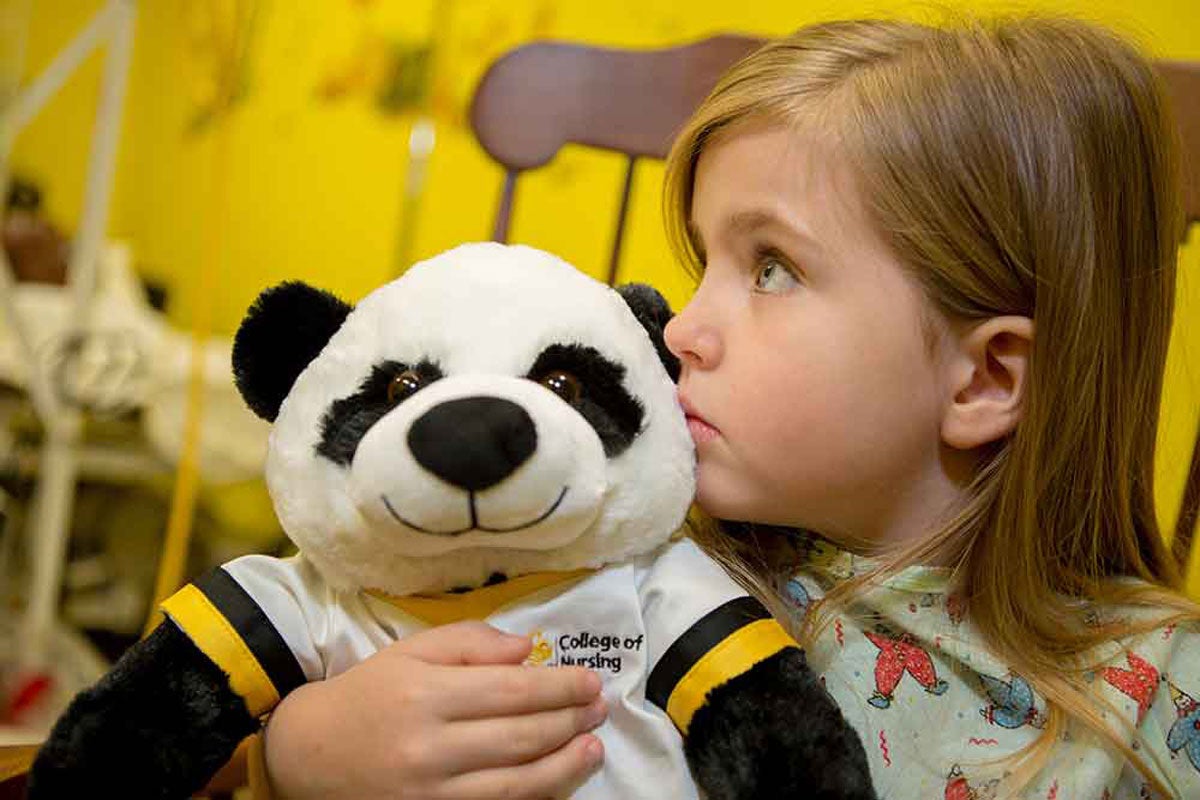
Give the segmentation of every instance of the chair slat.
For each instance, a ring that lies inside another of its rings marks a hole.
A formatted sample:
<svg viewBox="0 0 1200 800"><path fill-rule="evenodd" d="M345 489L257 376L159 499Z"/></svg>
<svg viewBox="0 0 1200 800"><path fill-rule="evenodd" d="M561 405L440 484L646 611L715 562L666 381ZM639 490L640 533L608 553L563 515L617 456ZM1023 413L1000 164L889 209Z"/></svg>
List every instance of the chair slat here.
<svg viewBox="0 0 1200 800"><path fill-rule="evenodd" d="M547 164L566 144L578 144L624 154L628 160L608 269L609 284L616 282L637 158L664 158L677 131L727 68L762 43L762 39L724 34L685 46L652 50L624 50L558 42L540 42L522 46L501 57L487 70L475 92L470 113L472 127L482 148L507 171L493 229L493 240L508 241L516 179L521 172Z"/></svg>

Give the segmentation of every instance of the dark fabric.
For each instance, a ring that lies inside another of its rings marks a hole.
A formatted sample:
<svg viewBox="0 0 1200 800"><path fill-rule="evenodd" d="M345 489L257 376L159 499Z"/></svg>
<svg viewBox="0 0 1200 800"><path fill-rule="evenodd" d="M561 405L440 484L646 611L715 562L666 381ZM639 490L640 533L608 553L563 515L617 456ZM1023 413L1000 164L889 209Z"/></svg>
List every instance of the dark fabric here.
<svg viewBox="0 0 1200 800"><path fill-rule="evenodd" d="M782 798L803 798L807 800L876 800L863 745L817 677L807 666L802 651L796 648L787 648L710 692L706 702L693 716L684 747L692 772L709 800L778 800Z"/></svg>
<svg viewBox="0 0 1200 800"><path fill-rule="evenodd" d="M34 762L29 785L29 800L57 800L88 797L181 800L199 791L229 758L242 740L258 728L259 721L250 716L242 699L230 689L225 675L171 621L165 621L146 639L133 646L95 687L79 693L56 724Z"/></svg>

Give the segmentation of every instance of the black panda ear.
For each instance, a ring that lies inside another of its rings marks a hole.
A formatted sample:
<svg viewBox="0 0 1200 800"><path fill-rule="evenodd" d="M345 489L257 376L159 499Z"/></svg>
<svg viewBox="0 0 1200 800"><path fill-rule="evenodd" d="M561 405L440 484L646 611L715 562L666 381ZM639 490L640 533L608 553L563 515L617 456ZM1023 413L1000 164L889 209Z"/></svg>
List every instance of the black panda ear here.
<svg viewBox="0 0 1200 800"><path fill-rule="evenodd" d="M632 283L617 287L616 291L620 294L649 335L662 362L672 381L678 381L680 368L679 361L667 348L664 337L664 329L673 314L665 298L654 288L646 284Z"/></svg>
<svg viewBox="0 0 1200 800"><path fill-rule="evenodd" d="M331 294L297 281L290 281L263 291L250 307L235 336L232 354L232 362L236 385L250 409L267 421L274 421L283 400L302 371L320 352L343 323L353 307Z"/></svg>

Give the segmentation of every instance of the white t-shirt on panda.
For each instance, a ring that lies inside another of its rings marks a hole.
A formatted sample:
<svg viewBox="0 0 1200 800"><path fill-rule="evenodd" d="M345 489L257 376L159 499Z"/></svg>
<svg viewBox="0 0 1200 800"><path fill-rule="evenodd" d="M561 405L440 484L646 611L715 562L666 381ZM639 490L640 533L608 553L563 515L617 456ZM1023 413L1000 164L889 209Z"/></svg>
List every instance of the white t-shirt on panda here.
<svg viewBox="0 0 1200 800"><path fill-rule="evenodd" d="M163 609L226 673L254 716L269 712L281 696L303 682L333 677L399 639L434 625L461 619L482 619L502 630L534 637L530 662L547 666L577 664L594 669L602 678L610 715L596 732L606 748L604 766L579 789L574 798L697 798L675 722L684 730L709 689L793 643L764 610L688 539L680 539L646 556L596 571L527 575L459 594L397 598L366 591L348 592L331 589L307 559L247 556L228 563L165 601Z"/></svg>

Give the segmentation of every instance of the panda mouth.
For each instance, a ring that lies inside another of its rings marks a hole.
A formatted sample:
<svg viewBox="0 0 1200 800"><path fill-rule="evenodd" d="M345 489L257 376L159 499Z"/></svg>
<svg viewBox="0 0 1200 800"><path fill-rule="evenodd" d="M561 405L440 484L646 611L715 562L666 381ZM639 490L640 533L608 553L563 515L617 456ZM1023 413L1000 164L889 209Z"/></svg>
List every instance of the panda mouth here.
<svg viewBox="0 0 1200 800"><path fill-rule="evenodd" d="M535 526L550 517L561 504L567 493L568 487L564 486L557 497L548 509L535 519L515 526L504 528L492 528L479 523L475 499L475 492L468 492L468 499L470 514L470 525L461 529L450 531L438 531L427 529L405 519L397 512L388 499L386 495L380 495L383 503L393 518L402 525L425 534L441 536L454 536L474 531L502 534L515 532Z"/></svg>

